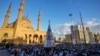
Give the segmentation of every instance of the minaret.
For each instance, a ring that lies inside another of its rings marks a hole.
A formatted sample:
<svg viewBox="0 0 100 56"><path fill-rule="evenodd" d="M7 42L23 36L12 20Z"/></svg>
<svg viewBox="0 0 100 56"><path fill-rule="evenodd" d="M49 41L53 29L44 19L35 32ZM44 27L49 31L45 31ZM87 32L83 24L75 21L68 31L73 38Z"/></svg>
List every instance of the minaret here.
<svg viewBox="0 0 100 56"><path fill-rule="evenodd" d="M50 20L49 22L48 29L46 35L46 41L45 39L44 47L48 48L49 47L54 47L54 39L52 31L50 25Z"/></svg>
<svg viewBox="0 0 100 56"><path fill-rule="evenodd" d="M20 25L21 20L22 22L22 18L24 7L24 0L22 0L20 4L20 8L19 9L17 18L17 22L15 23L13 36L14 41L15 45L16 43L15 39L18 37L21 37L17 35L20 35L17 33L19 33L21 29L18 27L22 27Z"/></svg>
<svg viewBox="0 0 100 56"><path fill-rule="evenodd" d="M37 29L37 31L40 31L40 27L41 21L41 13L39 8L38 20Z"/></svg>
<svg viewBox="0 0 100 56"><path fill-rule="evenodd" d="M28 14L27 12L26 18L28 19Z"/></svg>
<svg viewBox="0 0 100 56"><path fill-rule="evenodd" d="M3 25L3 29L4 28L7 26L10 14L11 8L11 4L10 4L6 13Z"/></svg>
<svg viewBox="0 0 100 56"><path fill-rule="evenodd" d="M17 19L18 21L18 22L22 20L22 16L24 7L24 0L21 1L23 2L21 2L19 10Z"/></svg>

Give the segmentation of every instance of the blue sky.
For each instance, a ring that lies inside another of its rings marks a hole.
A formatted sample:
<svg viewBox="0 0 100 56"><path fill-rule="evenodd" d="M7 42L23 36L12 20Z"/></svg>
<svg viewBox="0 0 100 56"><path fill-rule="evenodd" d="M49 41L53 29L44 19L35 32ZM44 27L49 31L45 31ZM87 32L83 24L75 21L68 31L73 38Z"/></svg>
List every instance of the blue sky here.
<svg viewBox="0 0 100 56"><path fill-rule="evenodd" d="M35 28L36 30L37 24L37 20L39 8L41 8L41 16L42 14L41 18L42 22L41 23L41 28L45 31L47 30L48 24L48 20L51 20L51 27L53 28L57 28L57 25L65 24L66 23L70 23L71 21L71 20L68 14L72 13L73 14L72 17L74 24L78 24L80 20L79 13L80 11L81 13L83 18L83 22L85 22L85 23L90 20L95 19L95 22L98 22L99 24L100 20L100 0L25 0L25 3L23 16L26 16L28 12L29 16L29 20L32 22L33 28ZM16 20L18 12L18 11L20 4L21 0L0 0L0 27L2 26L4 19L4 17L6 13L8 7L11 2L12 2L12 6L11 13L9 20L9 24L10 23Z"/></svg>

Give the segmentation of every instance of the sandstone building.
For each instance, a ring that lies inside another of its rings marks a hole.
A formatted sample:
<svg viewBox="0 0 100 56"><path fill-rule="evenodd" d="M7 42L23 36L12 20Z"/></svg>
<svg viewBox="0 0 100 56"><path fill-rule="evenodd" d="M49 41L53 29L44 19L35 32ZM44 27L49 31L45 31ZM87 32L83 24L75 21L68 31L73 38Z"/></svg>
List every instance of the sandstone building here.
<svg viewBox="0 0 100 56"><path fill-rule="evenodd" d="M72 39L71 34L66 34L65 37L66 43L68 43L72 44Z"/></svg>
<svg viewBox="0 0 100 56"><path fill-rule="evenodd" d="M74 44L81 44L86 42L86 43L89 43L90 42L90 29L88 27L84 27L84 33L83 33L83 29L81 25L73 25L73 26L71 26L71 37L72 37L72 43L74 43ZM84 40L84 37L85 37L85 40ZM84 34L86 34L84 35ZM86 40L86 41L85 41Z"/></svg>
<svg viewBox="0 0 100 56"><path fill-rule="evenodd" d="M38 21L37 25L37 29L36 30L32 27L32 23L31 22L26 15L26 17L21 16L23 15L24 5L24 0L22 0L20 6L18 13L18 15L16 21L12 23L8 23L10 15L11 9L11 4L10 4L6 13L2 27L0 29L0 42L3 42L1 41L6 40L6 43L10 43L21 44L43 44L45 40L46 32L42 31L41 31L40 27L41 23L41 14L39 9L38 20L36 21Z"/></svg>

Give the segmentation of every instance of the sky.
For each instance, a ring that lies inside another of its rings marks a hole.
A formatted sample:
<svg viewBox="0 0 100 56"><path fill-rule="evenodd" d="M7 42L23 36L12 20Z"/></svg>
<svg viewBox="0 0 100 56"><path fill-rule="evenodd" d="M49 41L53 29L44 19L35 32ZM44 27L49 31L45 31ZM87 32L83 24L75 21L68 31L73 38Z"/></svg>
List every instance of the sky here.
<svg viewBox="0 0 100 56"><path fill-rule="evenodd" d="M41 30L46 31L47 31L48 26L48 22L50 19L51 23L51 27L53 32L55 36L64 36L65 34L69 34L70 32L71 18L72 20L74 25L79 24L80 24L80 17L79 13L81 12L82 18L85 26L90 27L91 31L95 32L99 32L100 34L100 0L25 0L24 9L23 16L26 16L28 12L29 17L28 15L28 17L31 22L34 29L38 28L37 27L37 24L38 12L41 7ZM16 19L18 14L18 10L20 6L21 0L0 0L0 27L2 26L6 12L10 3L12 3L11 14L10 13L9 23L14 22ZM70 18L69 14L73 14L72 15Z"/></svg>

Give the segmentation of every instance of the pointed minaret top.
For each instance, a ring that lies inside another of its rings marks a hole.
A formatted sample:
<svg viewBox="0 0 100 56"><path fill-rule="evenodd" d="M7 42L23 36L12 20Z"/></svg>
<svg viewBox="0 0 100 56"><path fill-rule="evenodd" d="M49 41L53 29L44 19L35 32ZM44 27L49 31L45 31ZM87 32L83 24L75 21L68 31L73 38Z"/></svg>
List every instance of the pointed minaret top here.
<svg viewBox="0 0 100 56"><path fill-rule="evenodd" d="M8 8L4 19L3 28L4 28L8 25L8 21L10 16L11 6L11 2Z"/></svg>
<svg viewBox="0 0 100 56"><path fill-rule="evenodd" d="M7 11L10 12L12 4L11 2L10 4Z"/></svg>
<svg viewBox="0 0 100 56"><path fill-rule="evenodd" d="M28 17L28 12L26 17L27 19Z"/></svg>
<svg viewBox="0 0 100 56"><path fill-rule="evenodd" d="M40 27L41 21L40 9L39 8L38 19L37 30L40 31Z"/></svg>
<svg viewBox="0 0 100 56"><path fill-rule="evenodd" d="M24 0L22 0L23 5L24 4Z"/></svg>
<svg viewBox="0 0 100 56"><path fill-rule="evenodd" d="M24 7L24 0L22 0L20 4L20 9L19 7L17 19L18 22L22 20L22 18Z"/></svg>
<svg viewBox="0 0 100 56"><path fill-rule="evenodd" d="M10 3L9 8L11 8L12 4L13 3Z"/></svg>
<svg viewBox="0 0 100 56"><path fill-rule="evenodd" d="M41 14L41 9L40 7L38 16L42 15Z"/></svg>

